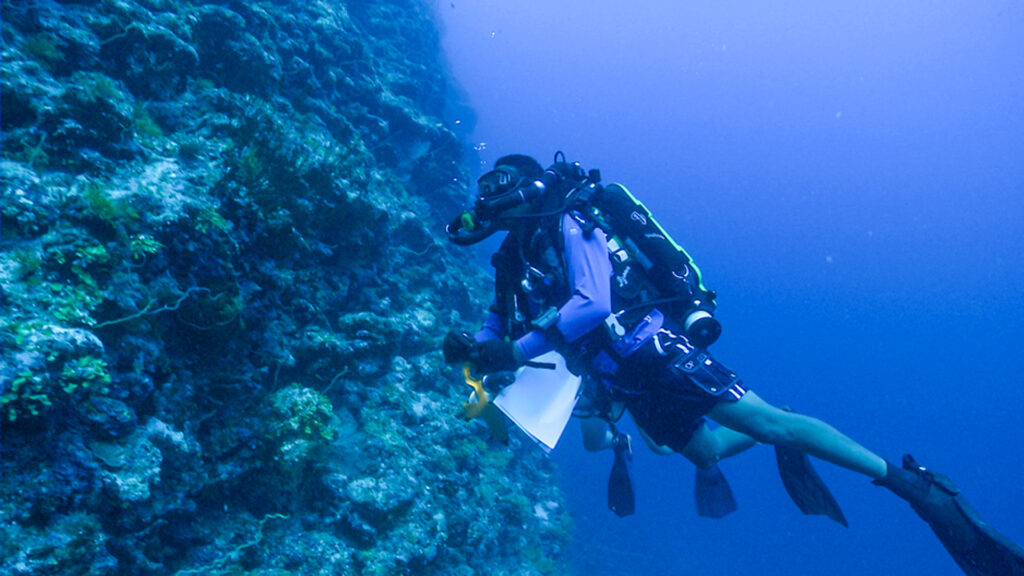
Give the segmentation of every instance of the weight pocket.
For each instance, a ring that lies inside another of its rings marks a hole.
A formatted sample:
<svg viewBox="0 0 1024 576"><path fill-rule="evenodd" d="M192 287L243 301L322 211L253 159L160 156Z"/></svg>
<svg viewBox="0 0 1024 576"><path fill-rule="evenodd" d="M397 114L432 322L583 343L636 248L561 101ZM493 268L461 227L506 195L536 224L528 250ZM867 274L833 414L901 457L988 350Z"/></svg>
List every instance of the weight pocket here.
<svg viewBox="0 0 1024 576"><path fill-rule="evenodd" d="M719 396L734 385L741 381L737 375L712 357L706 350L697 349L687 354L683 354L672 363L672 367L678 373L687 378L696 386L713 396Z"/></svg>

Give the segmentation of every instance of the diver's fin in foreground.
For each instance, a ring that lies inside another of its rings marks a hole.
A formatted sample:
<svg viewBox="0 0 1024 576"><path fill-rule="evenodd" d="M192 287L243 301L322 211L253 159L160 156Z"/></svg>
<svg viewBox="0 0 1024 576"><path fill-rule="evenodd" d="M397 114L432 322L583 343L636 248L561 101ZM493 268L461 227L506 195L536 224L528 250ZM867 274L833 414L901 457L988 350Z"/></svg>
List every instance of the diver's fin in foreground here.
<svg viewBox="0 0 1024 576"><path fill-rule="evenodd" d="M983 520L963 496L956 485L947 476L927 470L919 465L910 455L904 455L902 469L888 462L887 476L874 483L887 488L908 502L918 515L927 522L940 541L967 576L1024 576L1024 549L1000 533Z"/></svg>
<svg viewBox="0 0 1024 576"><path fill-rule="evenodd" d="M721 518L735 511L737 506L733 493L724 475L717 464L705 470L697 467L694 493L698 516L709 518Z"/></svg>
<svg viewBox="0 0 1024 576"><path fill-rule="evenodd" d="M608 505L610 510L620 517L632 515L635 511L635 496L628 470L628 463L632 458L630 438L627 434L621 434L617 433L613 441L614 455L614 463L610 474L608 486Z"/></svg>
<svg viewBox="0 0 1024 576"><path fill-rule="evenodd" d="M799 450L783 446L775 446L776 459L781 480L789 496L803 513L809 515L824 515L847 528L848 523L840 507L832 494L812 465L807 454Z"/></svg>

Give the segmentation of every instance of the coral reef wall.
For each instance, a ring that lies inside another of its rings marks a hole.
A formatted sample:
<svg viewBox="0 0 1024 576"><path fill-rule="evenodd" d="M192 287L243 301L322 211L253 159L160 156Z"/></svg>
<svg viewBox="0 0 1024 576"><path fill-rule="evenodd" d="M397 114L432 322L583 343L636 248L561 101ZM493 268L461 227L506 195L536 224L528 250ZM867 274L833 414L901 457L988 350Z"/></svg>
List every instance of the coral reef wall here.
<svg viewBox="0 0 1024 576"><path fill-rule="evenodd" d="M440 118L447 86L430 9L417 0L222 0L99 0L86 2L3 0L2 129L2 247L0 251L2 475L0 479L0 574L541 574L562 572L569 520L546 458L519 438L496 446L480 424L460 421L456 410L468 391L437 351L447 328L470 326L487 304L486 277L468 253L448 247L438 232L468 195L461 144Z"/></svg>

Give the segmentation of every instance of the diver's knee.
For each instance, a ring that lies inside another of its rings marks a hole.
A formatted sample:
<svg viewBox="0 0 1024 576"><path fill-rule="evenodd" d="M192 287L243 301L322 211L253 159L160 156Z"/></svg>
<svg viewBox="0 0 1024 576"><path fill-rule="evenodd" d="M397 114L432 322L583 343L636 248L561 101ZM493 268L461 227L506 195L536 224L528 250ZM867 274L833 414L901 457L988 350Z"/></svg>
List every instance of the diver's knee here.
<svg viewBox="0 0 1024 576"><path fill-rule="evenodd" d="M684 456L697 467L703 470L709 469L716 465L720 461L720 456L712 451L705 451L707 450L688 453L684 451Z"/></svg>
<svg viewBox="0 0 1024 576"><path fill-rule="evenodd" d="M706 427L703 426L698 429L684 448L681 454L697 467L705 470L715 465L722 457L722 447L715 434Z"/></svg>

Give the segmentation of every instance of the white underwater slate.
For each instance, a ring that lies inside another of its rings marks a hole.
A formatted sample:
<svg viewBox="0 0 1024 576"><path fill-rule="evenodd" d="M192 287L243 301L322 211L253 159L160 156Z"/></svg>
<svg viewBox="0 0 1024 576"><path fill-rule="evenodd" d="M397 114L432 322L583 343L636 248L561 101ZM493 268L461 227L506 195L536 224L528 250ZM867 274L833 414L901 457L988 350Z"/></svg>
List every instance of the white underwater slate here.
<svg viewBox="0 0 1024 576"><path fill-rule="evenodd" d="M548 452L555 447L571 416L579 395L581 379L569 372L561 355L552 351L533 359L538 362L555 364L555 369L524 367L517 370L515 382L503 389L493 402L504 414L529 436L539 443Z"/></svg>

